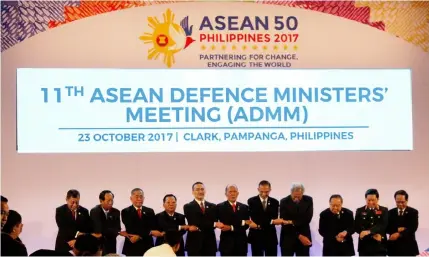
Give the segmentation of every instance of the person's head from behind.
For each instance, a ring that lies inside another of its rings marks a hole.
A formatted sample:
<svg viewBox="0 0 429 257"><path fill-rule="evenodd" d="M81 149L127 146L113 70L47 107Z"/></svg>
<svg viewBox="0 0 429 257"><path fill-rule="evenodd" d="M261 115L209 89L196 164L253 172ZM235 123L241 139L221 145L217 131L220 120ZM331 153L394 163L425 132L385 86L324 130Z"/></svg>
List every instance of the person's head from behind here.
<svg viewBox="0 0 429 257"><path fill-rule="evenodd" d="M9 213L9 217L8 215L7 221L3 227L2 232L9 234L11 237L15 239L18 238L22 231L23 226L22 222L22 218L20 214L17 212L13 210L10 210Z"/></svg>
<svg viewBox="0 0 429 257"><path fill-rule="evenodd" d="M68 208L73 211L76 211L79 206L80 196L79 190L72 189L68 191L66 195L66 200Z"/></svg>
<svg viewBox="0 0 429 257"><path fill-rule="evenodd" d="M181 237L182 237L180 233L177 231L169 231L171 230L167 231L166 232L164 236L165 243L166 243L171 246L173 250L175 253L180 249Z"/></svg>
<svg viewBox="0 0 429 257"><path fill-rule="evenodd" d="M101 207L105 210L109 210L112 208L114 200L114 194L109 190L103 190L99 195L99 199Z"/></svg>
<svg viewBox="0 0 429 257"><path fill-rule="evenodd" d="M365 193L366 204L367 208L375 208L378 206L379 194L378 190L376 189L368 189Z"/></svg>
<svg viewBox="0 0 429 257"><path fill-rule="evenodd" d="M99 254L100 246L100 241L95 237L90 234L85 234L77 237L74 246L73 251L76 256L96 256Z"/></svg>
<svg viewBox="0 0 429 257"><path fill-rule="evenodd" d="M5 197L1 196L1 227L3 230L3 227L5 224L7 220L9 213L8 199Z"/></svg>

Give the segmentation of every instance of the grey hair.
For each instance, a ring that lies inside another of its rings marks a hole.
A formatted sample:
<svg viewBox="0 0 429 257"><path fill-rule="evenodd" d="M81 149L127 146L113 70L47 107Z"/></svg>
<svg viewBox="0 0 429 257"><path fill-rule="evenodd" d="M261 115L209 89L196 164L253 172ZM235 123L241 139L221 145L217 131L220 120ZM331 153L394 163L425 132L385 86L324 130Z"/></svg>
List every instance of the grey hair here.
<svg viewBox="0 0 429 257"><path fill-rule="evenodd" d="M298 191L296 190L301 190L303 193L305 190L305 188L303 184L301 183L292 183L291 188L291 192Z"/></svg>
<svg viewBox="0 0 429 257"><path fill-rule="evenodd" d="M238 191L238 189L237 185L233 184L228 184L225 188L225 193L227 193L228 189L228 188L233 187Z"/></svg>
<svg viewBox="0 0 429 257"><path fill-rule="evenodd" d="M131 194L132 196L135 192L140 191L141 191L144 196L144 191L140 188L133 188L135 189L131 190Z"/></svg>

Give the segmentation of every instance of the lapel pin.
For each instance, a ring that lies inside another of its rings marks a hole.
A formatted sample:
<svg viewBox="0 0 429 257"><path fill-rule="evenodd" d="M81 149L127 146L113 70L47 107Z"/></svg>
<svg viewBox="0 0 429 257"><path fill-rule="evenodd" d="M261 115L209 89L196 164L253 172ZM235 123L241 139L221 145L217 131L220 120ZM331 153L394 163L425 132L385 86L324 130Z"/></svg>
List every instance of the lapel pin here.
<svg viewBox="0 0 429 257"><path fill-rule="evenodd" d="M78 214L79 215L81 215L80 211Z"/></svg>
<svg viewBox="0 0 429 257"><path fill-rule="evenodd" d="M240 209L239 205L237 208L238 212Z"/></svg>
<svg viewBox="0 0 429 257"><path fill-rule="evenodd" d="M176 220L176 217L173 217L174 220Z"/></svg>
<svg viewBox="0 0 429 257"><path fill-rule="evenodd" d="M210 206L206 206L206 209L210 208L208 207Z"/></svg>
<svg viewBox="0 0 429 257"><path fill-rule="evenodd" d="M268 205L270 205L270 202L268 202Z"/></svg>
<svg viewBox="0 0 429 257"><path fill-rule="evenodd" d="M145 212L142 213L145 214Z"/></svg>

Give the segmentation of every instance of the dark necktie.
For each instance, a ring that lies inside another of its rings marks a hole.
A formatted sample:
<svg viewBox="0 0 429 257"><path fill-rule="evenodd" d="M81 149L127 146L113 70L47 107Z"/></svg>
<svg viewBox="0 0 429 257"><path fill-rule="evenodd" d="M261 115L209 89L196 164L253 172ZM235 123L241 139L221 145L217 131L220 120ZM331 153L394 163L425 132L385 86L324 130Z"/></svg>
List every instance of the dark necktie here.
<svg viewBox="0 0 429 257"><path fill-rule="evenodd" d="M399 212L399 216L403 216L403 212L405 212L401 209Z"/></svg>
<svg viewBox="0 0 429 257"><path fill-rule="evenodd" d="M201 202L200 205L201 210L204 215L205 212L205 208L203 202Z"/></svg>
<svg viewBox="0 0 429 257"><path fill-rule="evenodd" d="M72 211L73 219L74 220L78 219L77 218L76 211Z"/></svg>
<svg viewBox="0 0 429 257"><path fill-rule="evenodd" d="M137 211L139 219L140 218L142 218L142 214L141 209L138 209Z"/></svg>
<svg viewBox="0 0 429 257"><path fill-rule="evenodd" d="M266 211L267 206L267 202L265 198L262 202L264 212L265 211Z"/></svg>

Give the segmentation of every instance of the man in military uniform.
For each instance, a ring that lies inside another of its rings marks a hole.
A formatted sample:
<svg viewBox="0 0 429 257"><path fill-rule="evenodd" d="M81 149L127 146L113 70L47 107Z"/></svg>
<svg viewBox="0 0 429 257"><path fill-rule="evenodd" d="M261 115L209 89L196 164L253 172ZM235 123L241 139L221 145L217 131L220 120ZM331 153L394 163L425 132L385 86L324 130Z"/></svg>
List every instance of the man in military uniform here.
<svg viewBox="0 0 429 257"><path fill-rule="evenodd" d="M358 251L360 256L386 256L387 252L386 245L386 230L388 223L388 208L378 205L379 195L378 191L375 189L370 189L365 192L366 205L356 210L355 225L355 230L359 235Z"/></svg>

